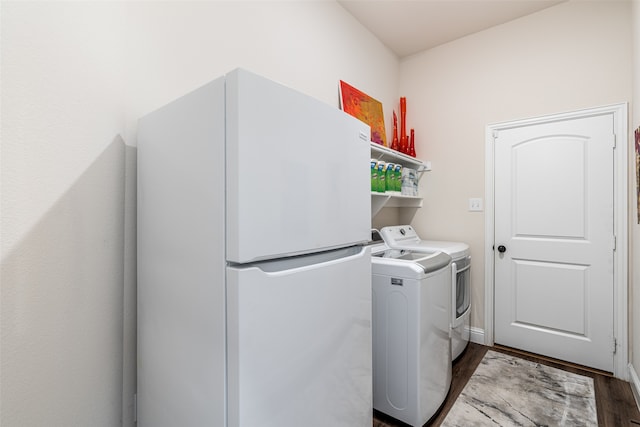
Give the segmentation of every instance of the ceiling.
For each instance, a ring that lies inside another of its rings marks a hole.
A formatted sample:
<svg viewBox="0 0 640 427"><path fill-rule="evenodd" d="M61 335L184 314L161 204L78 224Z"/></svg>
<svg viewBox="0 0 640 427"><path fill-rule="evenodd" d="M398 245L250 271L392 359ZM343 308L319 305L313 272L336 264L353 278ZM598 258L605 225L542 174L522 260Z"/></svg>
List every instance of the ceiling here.
<svg viewBox="0 0 640 427"><path fill-rule="evenodd" d="M462 37L521 17L561 3L568 0L337 0L342 6L400 58L437 46Z"/></svg>

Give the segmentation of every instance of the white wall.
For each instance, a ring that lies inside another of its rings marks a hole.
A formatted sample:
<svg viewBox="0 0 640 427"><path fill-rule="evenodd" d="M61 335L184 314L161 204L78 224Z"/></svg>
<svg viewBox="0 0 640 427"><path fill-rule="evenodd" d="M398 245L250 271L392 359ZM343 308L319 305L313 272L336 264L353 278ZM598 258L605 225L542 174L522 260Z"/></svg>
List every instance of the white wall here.
<svg viewBox="0 0 640 427"><path fill-rule="evenodd" d="M413 224L419 233L433 238L463 241L470 243L473 261L472 278L472 327L484 329L484 213L468 212L468 197L484 197L484 131L487 124L621 102L631 101L631 58L630 3L614 1L591 2L571 1L401 60L400 95L407 96L407 125L416 129L416 149L418 156L431 161L433 170L421 181L421 190L425 197L425 206L417 213Z"/></svg>
<svg viewBox="0 0 640 427"><path fill-rule="evenodd" d="M103 3L20 3L2 2L1 33L2 106L1 181L1 311L0 393L1 397L0 426L113 426L120 424L123 346L122 341L124 143L120 137L124 124L122 101L124 54L124 15L122 6Z"/></svg>
<svg viewBox="0 0 640 427"><path fill-rule="evenodd" d="M133 142L136 118L236 67L242 67L297 89L332 105L338 106L338 80L345 80L382 102L387 109L385 116L391 126L391 105L396 96L399 67L396 57L340 6L332 1L277 2L267 1L244 2L136 2L128 6L127 68L128 72L127 103L128 134L126 142Z"/></svg>
<svg viewBox="0 0 640 427"><path fill-rule="evenodd" d="M135 126L139 116L240 65L338 106L338 80L343 79L383 102L387 118L397 93L399 64L395 56L333 1L287 2L215 2L2 2L2 117L1 270L1 404L0 423L3 427L36 425L107 426L132 424L132 396L135 389Z"/></svg>

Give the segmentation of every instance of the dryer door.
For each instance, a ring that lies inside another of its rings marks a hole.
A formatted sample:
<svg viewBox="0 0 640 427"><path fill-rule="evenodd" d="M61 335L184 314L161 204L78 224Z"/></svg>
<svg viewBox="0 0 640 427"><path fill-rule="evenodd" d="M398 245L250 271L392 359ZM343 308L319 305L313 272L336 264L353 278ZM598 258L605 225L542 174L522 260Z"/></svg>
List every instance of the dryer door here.
<svg viewBox="0 0 640 427"><path fill-rule="evenodd" d="M461 325L464 321L464 316L470 309L470 270L471 264L470 257L455 261L452 274L453 293L452 327L455 328Z"/></svg>

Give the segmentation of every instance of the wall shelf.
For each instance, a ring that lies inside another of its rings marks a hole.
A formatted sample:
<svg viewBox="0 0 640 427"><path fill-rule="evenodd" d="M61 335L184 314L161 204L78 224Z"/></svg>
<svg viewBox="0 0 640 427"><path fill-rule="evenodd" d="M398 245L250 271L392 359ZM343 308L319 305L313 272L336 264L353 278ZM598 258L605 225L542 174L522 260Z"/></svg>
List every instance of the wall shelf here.
<svg viewBox="0 0 640 427"><path fill-rule="evenodd" d="M407 196L396 193L387 192L383 193L371 192L371 209L372 217L376 215L383 207L419 208L422 207L423 201L422 197Z"/></svg>
<svg viewBox="0 0 640 427"><path fill-rule="evenodd" d="M423 173L431 170L431 163L407 155L383 146L372 142L371 145L371 158L383 161L387 163L401 164L404 167L415 169L418 174L418 179L421 179ZM384 192L386 193L371 192L371 210L372 218L384 207L415 208L421 208L423 203L422 197L408 196L402 195L397 192Z"/></svg>
<svg viewBox="0 0 640 427"><path fill-rule="evenodd" d="M420 174L426 171L431 171L431 163L407 155L376 143L371 142L371 157L384 161L398 164L415 169Z"/></svg>

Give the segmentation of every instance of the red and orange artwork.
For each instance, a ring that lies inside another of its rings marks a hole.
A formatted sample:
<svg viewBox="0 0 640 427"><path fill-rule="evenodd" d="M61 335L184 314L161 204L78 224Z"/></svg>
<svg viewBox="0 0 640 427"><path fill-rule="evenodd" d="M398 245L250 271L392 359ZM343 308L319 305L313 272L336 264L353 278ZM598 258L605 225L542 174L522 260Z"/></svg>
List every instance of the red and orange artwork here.
<svg viewBox="0 0 640 427"><path fill-rule="evenodd" d="M376 143L387 146L382 104L378 101L343 81L340 80L340 96L342 110L367 124L371 127L371 140Z"/></svg>

